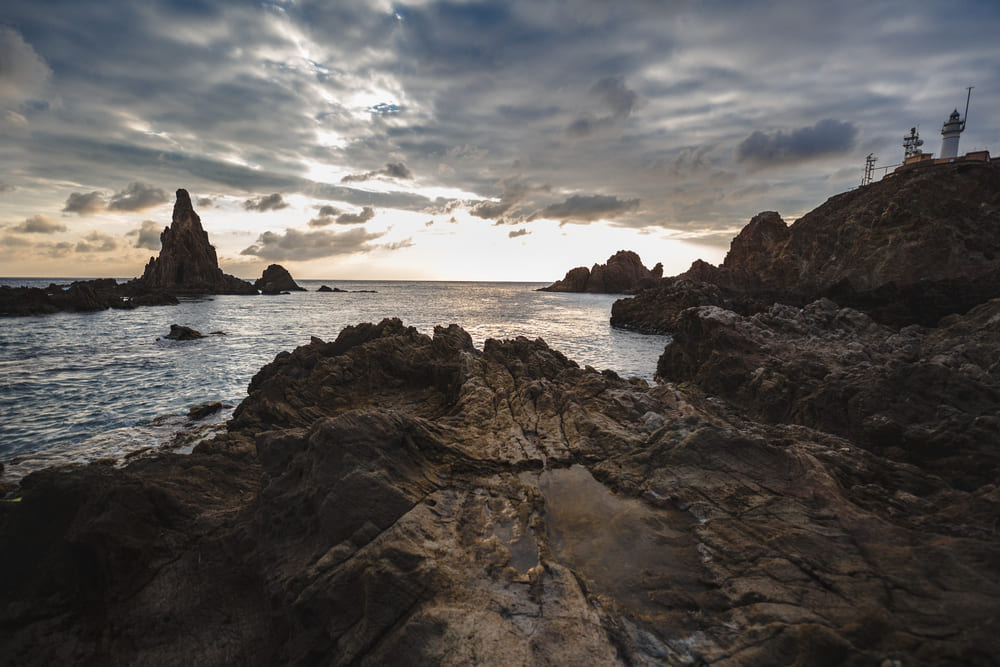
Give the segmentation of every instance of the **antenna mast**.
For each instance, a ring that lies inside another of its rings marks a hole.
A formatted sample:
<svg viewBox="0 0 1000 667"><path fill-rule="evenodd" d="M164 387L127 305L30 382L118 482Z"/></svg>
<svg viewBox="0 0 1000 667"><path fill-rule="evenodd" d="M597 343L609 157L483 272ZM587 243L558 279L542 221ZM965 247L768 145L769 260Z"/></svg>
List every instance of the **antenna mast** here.
<svg viewBox="0 0 1000 667"><path fill-rule="evenodd" d="M910 134L905 136L903 141L904 151L904 161L909 158L921 154L920 146L922 146L924 142L920 138L916 127L911 127Z"/></svg>
<svg viewBox="0 0 1000 667"><path fill-rule="evenodd" d="M966 125L968 113L970 98L971 100L971 90L975 87L971 86L967 88L968 92L967 97L967 102L965 110L965 114L962 121L962 130L964 131Z"/></svg>
<svg viewBox="0 0 1000 667"><path fill-rule="evenodd" d="M861 183L862 186L868 185L872 182L874 173L875 163L878 160L874 153L869 153L866 158L865 174Z"/></svg>

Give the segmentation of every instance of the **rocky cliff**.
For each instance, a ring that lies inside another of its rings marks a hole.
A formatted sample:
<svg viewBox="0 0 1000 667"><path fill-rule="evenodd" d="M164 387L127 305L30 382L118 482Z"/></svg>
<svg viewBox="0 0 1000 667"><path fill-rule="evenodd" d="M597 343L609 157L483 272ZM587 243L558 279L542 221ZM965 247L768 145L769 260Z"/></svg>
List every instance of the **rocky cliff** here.
<svg viewBox="0 0 1000 667"><path fill-rule="evenodd" d="M193 454L136 461L124 469L103 465L38 472L23 480L20 501L0 504L0 648L6 664L500 664L697 664L768 665L989 664L1000 651L995 625L1000 582L996 457L964 458L995 438L999 302L935 330L913 329L903 341L863 316L822 302L805 311L779 309L752 322L714 307L686 310L668 366L687 383L654 386L579 367L540 340L487 341L479 351L459 327L437 327L432 338L392 320L346 328L333 343L317 339L260 369L224 435L199 446ZM933 442L949 428L967 435L951 453L888 455L865 440L909 429L906 443ZM862 363L876 381L856 409L851 369ZM944 400L949 387L959 393L931 417L925 406ZM840 374L821 401L822 378ZM723 356L713 359L705 335Z"/></svg>
<svg viewBox="0 0 1000 667"><path fill-rule="evenodd" d="M714 266L698 260L680 278L694 284L705 283L720 288L726 304L741 304L745 311L765 309L775 302L801 306L824 296L841 305L863 310L882 323L898 326L914 323L932 325L945 315L964 312L976 305L1000 295L1000 163L965 163L904 172L834 197L788 227L775 212L758 213L734 240L722 265ZM671 283L663 283L620 311L616 325L642 330L673 328L673 309L662 307L680 293Z"/></svg>
<svg viewBox="0 0 1000 667"><path fill-rule="evenodd" d="M538 291L603 293L616 294L633 293L641 289L654 285L662 276L663 268L659 262L651 271L642 264L640 257L635 252L622 250L609 258L605 264L596 264L590 269L579 267L569 270L563 279Z"/></svg>
<svg viewBox="0 0 1000 667"><path fill-rule="evenodd" d="M255 294L257 289L249 283L222 272L218 264L215 248L210 244L207 233L202 227L200 219L194 210L188 192L182 188L176 191L176 198L171 224L161 234L161 249L158 257L151 258L144 271L143 276L130 284L141 290L161 290L174 293Z"/></svg>

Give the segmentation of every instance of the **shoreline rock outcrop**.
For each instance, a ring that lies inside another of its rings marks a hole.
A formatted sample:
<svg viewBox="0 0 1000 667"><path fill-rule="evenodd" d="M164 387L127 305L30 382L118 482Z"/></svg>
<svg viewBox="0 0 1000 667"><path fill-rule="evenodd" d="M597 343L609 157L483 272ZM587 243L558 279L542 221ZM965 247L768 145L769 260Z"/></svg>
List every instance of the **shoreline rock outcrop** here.
<svg viewBox="0 0 1000 667"><path fill-rule="evenodd" d="M222 272L219 267L215 249L211 244L186 190L178 188L170 226L161 233L161 249L159 255L150 259L142 276L129 284L140 290L161 290L176 294L257 294L257 289L248 282Z"/></svg>
<svg viewBox="0 0 1000 667"><path fill-rule="evenodd" d="M631 251L621 250L610 257L605 264L596 264L590 269L583 267L577 267L569 270L563 279L537 291L602 293L617 294L632 293L654 285L662 276L663 268L660 262L651 270L646 268L637 254Z"/></svg>
<svg viewBox="0 0 1000 667"><path fill-rule="evenodd" d="M263 294L278 294L282 292L299 291L307 291L296 283L287 269L280 265L276 264L270 264L263 272L261 277L254 284L255 289L259 290Z"/></svg>
<svg viewBox="0 0 1000 667"><path fill-rule="evenodd" d="M896 328L910 324L933 326L941 317L963 312L1000 294L1000 163L937 165L925 170L906 172L835 196L788 227L776 212L760 213L733 239L729 253L719 267L698 260L685 272L637 295L632 303L620 307L614 325L637 330L669 330L682 304L723 305L746 315L768 309L774 302L800 307L824 297L842 306L862 310L878 321ZM723 294L722 302L709 304L699 296L714 286ZM697 295L684 294L677 280L693 286Z"/></svg>
<svg viewBox="0 0 1000 667"><path fill-rule="evenodd" d="M836 434L791 418L750 420L739 405L710 396L693 382L734 382L735 393L759 374L691 351L692 362L676 362L692 383L656 385L582 368L540 340L487 341L479 351L459 326L437 327L429 337L393 319L345 328L333 343L319 340L278 356L255 375L225 434L197 446L192 455L139 460L122 469L102 465L43 471L24 478L20 502L0 504L0 644L8 665L98 662L232 664L662 664L987 664L1000 650L993 624L1000 587L999 492L984 474L953 486L919 461L901 462L855 444L851 430ZM806 313L777 310L751 330L809 336L814 319L851 338L851 358L783 363L777 348L759 353L776 396L784 376L813 378L870 357L872 366L892 364L884 327L821 302ZM997 304L949 324L951 332L914 331L932 364L941 364L989 386L966 362L995 378ZM711 306L683 311L694 323L738 316ZM759 344L737 324L718 325L719 336ZM991 428L971 413L953 424ZM810 405L807 391L794 404Z"/></svg>

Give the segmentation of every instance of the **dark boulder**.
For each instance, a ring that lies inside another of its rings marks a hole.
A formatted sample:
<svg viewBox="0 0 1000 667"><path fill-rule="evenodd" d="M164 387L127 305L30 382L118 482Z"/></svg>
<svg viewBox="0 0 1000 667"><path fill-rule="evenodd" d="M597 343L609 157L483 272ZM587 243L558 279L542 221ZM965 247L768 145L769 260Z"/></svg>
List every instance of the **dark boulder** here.
<svg viewBox="0 0 1000 667"><path fill-rule="evenodd" d="M165 339L174 340L193 340L206 337L205 335L189 327L176 324L172 324L170 328L170 332L164 336Z"/></svg>
<svg viewBox="0 0 1000 667"><path fill-rule="evenodd" d="M270 264L263 272L262 276L254 283L254 287L259 290L264 294L278 294L282 292L297 291L305 291L305 289L296 284L290 273L283 266L276 264Z"/></svg>

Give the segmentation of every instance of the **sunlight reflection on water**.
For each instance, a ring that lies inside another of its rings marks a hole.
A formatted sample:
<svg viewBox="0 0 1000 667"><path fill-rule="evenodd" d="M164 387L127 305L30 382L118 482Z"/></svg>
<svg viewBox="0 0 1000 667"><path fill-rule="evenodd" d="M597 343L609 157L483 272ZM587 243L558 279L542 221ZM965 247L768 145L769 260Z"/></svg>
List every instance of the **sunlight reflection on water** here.
<svg viewBox="0 0 1000 667"><path fill-rule="evenodd" d="M539 337L578 363L650 380L657 360L669 338L614 330L608 323L614 295L558 294L535 291L539 283L389 282L298 281L310 291L277 296L220 296L183 300L179 306L78 314L70 313L0 320L0 460L68 445L113 429L140 426L159 416L186 412L191 405L212 401L239 403L253 374L279 353L308 343L312 335L332 341L345 326L395 317L429 335L435 325L459 324L468 331L479 349L487 338ZM221 330L225 335L184 342L159 341L174 322L207 333ZM316 293L321 283L347 290L371 290L375 293ZM37 280L34 284L45 287L51 280Z"/></svg>

